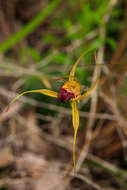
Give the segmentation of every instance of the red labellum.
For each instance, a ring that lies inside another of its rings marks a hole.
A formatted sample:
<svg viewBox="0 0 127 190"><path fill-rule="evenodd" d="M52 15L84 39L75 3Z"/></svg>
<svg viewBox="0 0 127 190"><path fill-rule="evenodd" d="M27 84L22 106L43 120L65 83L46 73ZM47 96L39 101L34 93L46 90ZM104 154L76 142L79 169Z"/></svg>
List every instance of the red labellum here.
<svg viewBox="0 0 127 190"><path fill-rule="evenodd" d="M65 102L77 97L78 96L80 95L80 84L76 81L67 81L60 89L58 96L58 98L61 102L65 103Z"/></svg>
<svg viewBox="0 0 127 190"><path fill-rule="evenodd" d="M75 98L75 94L71 92L70 92L65 89L61 87L61 88L58 95L58 99L62 102L64 103L69 100L73 98Z"/></svg>

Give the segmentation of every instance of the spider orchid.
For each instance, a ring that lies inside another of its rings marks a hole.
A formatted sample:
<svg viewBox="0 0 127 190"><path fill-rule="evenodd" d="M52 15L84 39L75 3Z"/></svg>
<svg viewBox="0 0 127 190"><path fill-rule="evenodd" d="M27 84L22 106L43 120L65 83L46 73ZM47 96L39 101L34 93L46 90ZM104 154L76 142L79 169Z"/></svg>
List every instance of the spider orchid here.
<svg viewBox="0 0 127 190"><path fill-rule="evenodd" d="M83 93L82 92L80 85L80 83L76 81L74 77L76 69L76 68L82 57L86 55L90 50L87 50L81 55L75 63L70 73L68 81L65 82L61 87L58 93L47 89L43 89L26 91L20 94L13 99L9 104L7 108L7 110L9 109L10 105L11 105L21 96L28 93L41 93L48 96L55 98L58 98L61 102L66 103L64 102L70 101L70 102L72 109L72 119L74 131L73 151L73 160L74 174L76 174L76 167L75 150L77 133L79 125L79 112L77 107L77 103L81 100L82 100L92 93L92 92L95 88L99 77L99 65L96 59L96 55L95 57L95 61L97 66L97 73L95 81L91 87L87 92Z"/></svg>

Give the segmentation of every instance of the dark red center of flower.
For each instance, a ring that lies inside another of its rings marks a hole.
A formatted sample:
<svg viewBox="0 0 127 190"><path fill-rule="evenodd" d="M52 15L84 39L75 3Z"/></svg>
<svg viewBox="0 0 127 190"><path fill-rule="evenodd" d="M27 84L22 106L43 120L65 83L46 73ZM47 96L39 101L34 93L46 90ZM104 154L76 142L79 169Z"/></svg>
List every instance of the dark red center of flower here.
<svg viewBox="0 0 127 190"><path fill-rule="evenodd" d="M62 102L64 103L72 98L76 98L75 97L74 93L70 92L63 88L60 88L59 94L58 95L58 99Z"/></svg>

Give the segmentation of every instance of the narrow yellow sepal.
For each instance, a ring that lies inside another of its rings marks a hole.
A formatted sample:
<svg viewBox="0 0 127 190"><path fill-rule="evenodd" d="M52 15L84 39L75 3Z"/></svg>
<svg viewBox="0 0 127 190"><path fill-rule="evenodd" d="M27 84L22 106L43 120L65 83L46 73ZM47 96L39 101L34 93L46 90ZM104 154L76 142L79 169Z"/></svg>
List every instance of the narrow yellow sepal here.
<svg viewBox="0 0 127 190"><path fill-rule="evenodd" d="M6 111L8 111L9 108L17 99L25 94L30 93L42 93L42 94L50 96L56 98L58 97L58 93L47 89L40 89L38 90L34 90L26 91L18 95L11 101L7 107Z"/></svg>
<svg viewBox="0 0 127 190"><path fill-rule="evenodd" d="M69 81L73 81L74 80L74 76L75 74L76 68L81 59L90 51L93 49L91 48L87 50L81 54L81 55L74 64L74 66L73 66L69 76Z"/></svg>
<svg viewBox="0 0 127 190"><path fill-rule="evenodd" d="M74 135L73 150L73 160L74 170L74 174L76 174L76 162L75 153L76 139L78 129L79 125L79 112L77 106L77 102L76 101L72 101L71 103L72 109L72 118L74 130Z"/></svg>
<svg viewBox="0 0 127 190"><path fill-rule="evenodd" d="M97 84L99 77L100 66L98 62L97 63L96 53L95 56L95 60L97 68L97 72L95 81L89 90L79 97L78 100L82 100L83 99L87 96L90 95L95 88Z"/></svg>

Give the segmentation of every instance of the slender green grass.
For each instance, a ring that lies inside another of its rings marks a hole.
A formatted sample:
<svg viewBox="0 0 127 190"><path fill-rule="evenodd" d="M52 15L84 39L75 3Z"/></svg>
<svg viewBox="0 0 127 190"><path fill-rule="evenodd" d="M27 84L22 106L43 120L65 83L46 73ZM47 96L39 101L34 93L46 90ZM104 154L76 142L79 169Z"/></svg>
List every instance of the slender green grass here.
<svg viewBox="0 0 127 190"><path fill-rule="evenodd" d="M86 163L90 168L90 166L93 167L97 167L103 169L109 173L113 176L120 180L122 183L126 185L127 188L127 171L118 167L103 160L97 157L92 155L88 155L88 156L85 161L85 165Z"/></svg>
<svg viewBox="0 0 127 190"><path fill-rule="evenodd" d="M55 0L50 3L49 3L47 7L46 7L34 18L25 26L19 31L10 37L10 38L0 45L0 53L3 53L8 50L21 40L28 35L43 22L46 17L49 16L50 13L56 8L60 1L61 0Z"/></svg>

